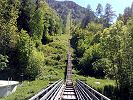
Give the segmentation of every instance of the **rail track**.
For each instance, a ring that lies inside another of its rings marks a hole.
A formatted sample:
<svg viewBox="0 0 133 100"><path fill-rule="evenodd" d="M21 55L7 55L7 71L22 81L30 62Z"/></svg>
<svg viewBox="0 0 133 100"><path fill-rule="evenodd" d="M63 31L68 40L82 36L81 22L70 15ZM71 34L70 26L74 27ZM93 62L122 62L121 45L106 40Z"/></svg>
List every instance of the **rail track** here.
<svg viewBox="0 0 133 100"><path fill-rule="evenodd" d="M76 84L73 84L72 77L72 63L71 54L72 53L68 52L67 57L68 58L67 63L67 70L65 82L64 80L59 80L54 83L46 88L42 89L41 91L31 98L28 100L110 100L110 99L100 93L89 86L83 82L79 80L76 81Z"/></svg>

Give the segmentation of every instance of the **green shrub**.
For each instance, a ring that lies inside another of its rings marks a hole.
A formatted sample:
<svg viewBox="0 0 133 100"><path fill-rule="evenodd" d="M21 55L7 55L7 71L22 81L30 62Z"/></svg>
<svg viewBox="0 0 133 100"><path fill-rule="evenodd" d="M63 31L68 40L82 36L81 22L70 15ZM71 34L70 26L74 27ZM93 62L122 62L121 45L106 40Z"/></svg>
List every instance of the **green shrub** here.
<svg viewBox="0 0 133 100"><path fill-rule="evenodd" d="M29 58L29 63L26 69L26 76L27 74L30 78L31 79L35 79L38 74L40 73L43 66L44 58L43 53L38 51L35 49L33 49L31 54Z"/></svg>

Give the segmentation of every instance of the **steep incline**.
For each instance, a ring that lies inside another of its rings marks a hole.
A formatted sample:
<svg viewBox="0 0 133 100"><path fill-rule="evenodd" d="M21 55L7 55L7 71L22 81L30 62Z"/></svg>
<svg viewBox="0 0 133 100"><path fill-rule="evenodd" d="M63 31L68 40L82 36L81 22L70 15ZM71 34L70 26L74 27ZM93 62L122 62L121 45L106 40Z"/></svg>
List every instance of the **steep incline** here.
<svg viewBox="0 0 133 100"><path fill-rule="evenodd" d="M51 7L56 10L59 15L60 15L62 19L66 21L66 17L68 14L69 8L72 12L72 17L76 22L80 22L85 16L87 13L87 9L83 7L79 6L79 5L72 1L60 1L50 0L46 0Z"/></svg>

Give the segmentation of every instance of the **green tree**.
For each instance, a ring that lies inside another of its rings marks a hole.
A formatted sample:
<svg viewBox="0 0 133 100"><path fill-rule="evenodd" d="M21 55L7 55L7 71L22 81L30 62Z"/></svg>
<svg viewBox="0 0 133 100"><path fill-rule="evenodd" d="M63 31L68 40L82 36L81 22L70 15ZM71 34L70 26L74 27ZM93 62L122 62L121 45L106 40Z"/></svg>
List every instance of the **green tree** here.
<svg viewBox="0 0 133 100"><path fill-rule="evenodd" d="M37 43L37 45L42 42L44 44L51 42L52 40L51 36L58 34L61 34L62 32L62 25L61 21L62 22L54 10L49 7L47 3L42 0L38 0L36 3L36 10L34 12L33 16L31 16L30 23L30 28L31 32L30 33L34 39Z"/></svg>
<svg viewBox="0 0 133 100"><path fill-rule="evenodd" d="M103 74L104 73L99 71L102 70L103 69L101 69L97 71L94 71L93 63L99 59L100 59L100 51L99 53L100 49L100 45L99 44L95 44L91 46L87 49L85 51L82 58L80 60L79 66L81 66L81 73L85 75L88 75L98 77L103 77L102 73Z"/></svg>
<svg viewBox="0 0 133 100"><path fill-rule="evenodd" d="M104 25L103 23L104 27L109 27L110 26L112 22L114 17L116 16L114 12L113 10L112 12L112 6L111 5L107 3L105 7L105 12L103 18L104 16L104 23L103 21Z"/></svg>
<svg viewBox="0 0 133 100"><path fill-rule="evenodd" d="M105 51L102 53L103 57L104 57L111 61L110 66L110 67L112 75L114 75L114 79L116 79L116 81L118 89L120 89L121 99L122 100L127 100L132 99L132 92L133 94L132 85L133 81L131 80L133 79L132 74L133 69L132 64L133 63L132 60L132 27L133 25L131 23L133 22L131 21L130 20L127 26L124 26L124 23L122 21L118 21L116 24L107 29L105 29L101 37L101 41L102 51Z"/></svg>
<svg viewBox="0 0 133 100"><path fill-rule="evenodd" d="M88 25L88 23L92 22L93 20L94 22L96 17L93 11L92 12L91 8L89 4L86 11L86 14L81 23L81 27L84 28Z"/></svg>
<svg viewBox="0 0 133 100"><path fill-rule="evenodd" d="M101 59L99 59L92 64L94 68L95 72L99 72L100 74L99 75L105 78L111 78L111 80L114 76L113 70L111 65L112 65L111 59L110 61L108 58L102 58L101 56Z"/></svg>
<svg viewBox="0 0 133 100"><path fill-rule="evenodd" d="M16 65L16 59L15 59L17 52L16 54L16 50L17 42L19 38L17 26L17 22L19 6L19 0L4 0L0 1L0 55L1 53L4 57L8 56L8 64L6 64L6 67L9 67L3 70L9 70L7 71L9 72L5 74L8 76L8 73L10 74L11 75L13 74L15 69L14 68Z"/></svg>
<svg viewBox="0 0 133 100"><path fill-rule="evenodd" d="M99 3L97 6L96 11L96 17L95 22L102 24L104 24L104 17L103 12L103 8L102 4Z"/></svg>
<svg viewBox="0 0 133 100"><path fill-rule="evenodd" d="M35 47L35 45L33 41L32 42L32 38L28 35L29 34L25 32L27 31L21 30L21 32L19 36L20 37L17 45L18 55L17 54L18 58L17 56L18 62L18 64L15 69L17 70L16 72L18 75L22 73L24 73L24 75L25 79L29 78L30 79L35 79L36 77L39 73L40 72L43 65L44 56L43 56L42 52L37 50Z"/></svg>
<svg viewBox="0 0 133 100"><path fill-rule="evenodd" d="M124 16L123 14L124 19L124 23L125 25L130 17L131 17L132 13L132 12L130 7L128 7L124 9Z"/></svg>
<svg viewBox="0 0 133 100"><path fill-rule="evenodd" d="M78 27L76 28L74 33L73 35L73 39L75 43L74 45L75 50L74 52L76 57L75 57L77 62L75 62L77 68L80 72L81 73L85 75L98 76L98 74L102 76L102 72L99 71L99 69L96 73L94 70L93 65L94 62L101 58L100 53L100 33L102 32L103 28L104 27L100 24L96 24L98 23L90 22L92 23L89 23L85 29L78 28Z"/></svg>
<svg viewBox="0 0 133 100"><path fill-rule="evenodd" d="M112 64L111 67L113 71L115 79L118 80L117 74L118 68L118 66L122 66L118 62L120 59L121 61L121 55L120 57L121 51L120 53L121 49L121 43L123 42L121 37L123 24L120 20L120 22L118 22L114 25L109 28L104 30L103 34L101 36L101 45L103 52L104 50L103 54L104 59L105 58L109 58L107 59L111 60Z"/></svg>
<svg viewBox="0 0 133 100"><path fill-rule="evenodd" d="M28 62L29 62L25 71L26 75L31 79L34 79L42 73L41 70L44 64L44 58L43 53L34 48L33 49L29 58Z"/></svg>
<svg viewBox="0 0 133 100"><path fill-rule="evenodd" d="M133 69L132 65L133 63L132 58L133 60L132 56L133 58L133 49L132 51L133 45L133 32L132 34L133 30L133 20L131 20L133 19L129 20L127 24L127 29L126 27L122 30L124 31L123 34L124 32L123 37L123 42L124 40L122 47L123 45L123 54L122 52L123 63L122 68L119 70L121 70L119 74L120 78L119 78L121 93L122 91L122 98L123 98L131 100L133 99ZM125 98L124 96L125 94Z"/></svg>
<svg viewBox="0 0 133 100"><path fill-rule="evenodd" d="M97 6L96 11L97 17L101 17L103 10L103 8L101 4L99 3Z"/></svg>
<svg viewBox="0 0 133 100"><path fill-rule="evenodd" d="M19 15L17 16L19 16L17 20L17 25L20 32L21 30L21 29L25 30L29 33L30 33L30 29L29 22L34 13L35 9L35 5L33 1L31 0L20 0L21 2L20 1L21 4L19 10Z"/></svg>
<svg viewBox="0 0 133 100"><path fill-rule="evenodd" d="M43 35L44 25L44 11L43 11L45 8L44 2L39 2L39 6L38 7L35 11L30 21L30 25L31 33L33 37L34 40L37 41L41 41Z"/></svg>
<svg viewBox="0 0 133 100"><path fill-rule="evenodd" d="M17 34L17 29L16 20L18 17L18 11L19 1L17 0L11 1L13 0L4 0L0 1L0 41L1 39L0 44L0 49L1 53L5 55L7 52L11 50L11 48L15 48L15 46L17 42L18 35Z"/></svg>
<svg viewBox="0 0 133 100"><path fill-rule="evenodd" d="M91 32L95 34L99 31L100 33L103 29L103 28L102 24L98 24L94 22L90 22L90 24L89 22L86 28L89 32Z"/></svg>
<svg viewBox="0 0 133 100"><path fill-rule="evenodd" d="M8 61L8 57L6 56L4 56L0 54L0 70L4 70L7 66Z"/></svg>
<svg viewBox="0 0 133 100"><path fill-rule="evenodd" d="M22 30L21 31L19 35L19 39L17 45L17 55L16 59L18 59L18 63L16 67L14 69L18 70L14 73L18 73L16 74L19 75L22 73L24 73L25 76L27 74L25 73L27 66L28 68L29 60L34 44L33 46L33 42L32 42L30 37L26 31Z"/></svg>

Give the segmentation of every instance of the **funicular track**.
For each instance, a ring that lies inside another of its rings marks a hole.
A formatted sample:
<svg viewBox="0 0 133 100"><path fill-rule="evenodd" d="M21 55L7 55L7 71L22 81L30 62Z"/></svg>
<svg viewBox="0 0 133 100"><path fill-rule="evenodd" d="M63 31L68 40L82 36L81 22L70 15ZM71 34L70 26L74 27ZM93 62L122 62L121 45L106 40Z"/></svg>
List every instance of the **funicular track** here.
<svg viewBox="0 0 133 100"><path fill-rule="evenodd" d="M56 82L49 86L41 90L41 91L31 98L28 100L110 100L110 99L100 93L89 86L83 82L79 80L77 80L75 84L73 84L72 77L72 63L71 54L68 49L67 58L67 64L66 77L65 81L61 80L56 81Z"/></svg>
<svg viewBox="0 0 133 100"><path fill-rule="evenodd" d="M78 100L77 97L73 84L72 79L72 64L71 59L71 55L68 51L67 59L68 57L67 68L66 81L63 92L62 93L60 100Z"/></svg>

